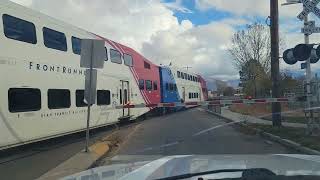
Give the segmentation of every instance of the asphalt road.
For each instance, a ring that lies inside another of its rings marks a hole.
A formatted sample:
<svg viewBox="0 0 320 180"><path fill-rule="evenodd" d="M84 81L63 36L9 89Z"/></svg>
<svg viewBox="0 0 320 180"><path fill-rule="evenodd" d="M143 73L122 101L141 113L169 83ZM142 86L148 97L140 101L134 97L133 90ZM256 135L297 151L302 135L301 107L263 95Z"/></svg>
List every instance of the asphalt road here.
<svg viewBox="0 0 320 180"><path fill-rule="evenodd" d="M156 155L152 157L158 158L165 155L200 154L258 154L281 153L295 153L278 144L264 140L258 136L246 135L239 132L222 120L198 108L185 111L159 117L153 117L139 123L130 125L134 130L131 132L127 127L120 128L119 132L124 140L116 151L116 155ZM41 142L5 151L0 152L0 179L23 179L25 180L38 178L45 173L71 157L83 149L85 133L81 133ZM111 133L111 127L97 130L93 133L92 142L106 136Z"/></svg>
<svg viewBox="0 0 320 180"><path fill-rule="evenodd" d="M85 143L85 133L78 133L71 135L67 136L53 139L20 147L9 150L4 151L0 151L0 179L12 180L19 179L28 180L35 179L57 166L77 153L84 149ZM111 132L112 127L108 127L102 128L92 131L91 135L91 145L96 140L107 135Z"/></svg>
<svg viewBox="0 0 320 180"><path fill-rule="evenodd" d="M174 155L197 154L205 155L218 154L259 154L282 153L294 153L294 152L279 144L268 141L256 135L248 135L240 132L222 120L210 114L199 108L195 108L190 110L151 119L142 123L119 149L118 155Z"/></svg>

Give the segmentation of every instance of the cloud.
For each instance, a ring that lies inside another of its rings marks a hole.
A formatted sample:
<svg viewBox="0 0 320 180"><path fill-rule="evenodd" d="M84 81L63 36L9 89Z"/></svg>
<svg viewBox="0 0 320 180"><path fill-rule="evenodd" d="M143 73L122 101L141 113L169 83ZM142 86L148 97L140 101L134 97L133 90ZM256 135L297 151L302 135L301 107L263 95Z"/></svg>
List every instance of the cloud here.
<svg viewBox="0 0 320 180"><path fill-rule="evenodd" d="M167 8L158 0L119 0L115 1L99 0L57 0L53 1L47 0L34 0L30 3L25 0L15 0L15 1L30 7L38 11L76 26L117 41L135 48L139 50L143 42L148 41L153 34L160 30L166 30L179 25L178 20L173 16L173 12Z"/></svg>
<svg viewBox="0 0 320 180"><path fill-rule="evenodd" d="M235 30L234 26L246 23L246 20L240 18L232 19L226 19L205 25L197 26L193 25L191 21L187 20L182 20L180 24L178 20L174 15L174 10L190 12L181 6L181 0L174 3L163 3L159 0L120 0L116 1L96 0L57 0L53 1L47 0L14 0L14 1L61 20L119 42L129 46L135 49L152 61L158 64L167 64L170 62L178 66L192 66L192 71L198 72L206 76L215 77L222 79L231 79L237 76L237 72L233 67L230 58L226 49L230 39Z"/></svg>
<svg viewBox="0 0 320 180"><path fill-rule="evenodd" d="M191 66L193 71L199 72L208 77L216 77L217 79L228 80L238 77L237 72L234 68L231 58L225 47L228 47L231 38L235 31L234 27L232 25L235 21L231 24L229 18L221 21L215 22L205 25L197 26L186 30L182 29L178 30L174 29L166 31L161 31L152 36L151 41L143 44L142 52L148 57L155 60L157 62L163 64L168 64L171 62L175 65L182 67ZM243 21L239 20L239 22L247 22Z"/></svg>
<svg viewBox="0 0 320 180"><path fill-rule="evenodd" d="M236 0L195 0L197 9L204 11L208 10L213 9L221 11L225 11L235 15L247 16L249 17L258 16L265 17L269 16L270 12L270 1L264 0L240 0L242 1ZM280 17L287 18L291 18L296 16L301 10L301 5L280 6L287 1L285 0L279 0L279 11Z"/></svg>
<svg viewBox="0 0 320 180"><path fill-rule="evenodd" d="M229 12L234 15L224 19L216 20L204 25L195 25L189 20L185 19L179 23L178 19L174 15L175 11L190 13L196 11L185 8L179 0L169 3L164 3L159 0L119 0L115 1L107 0L57 0L53 1L49 0L12 0L53 17L129 46L135 49L152 61L158 64L168 64L171 62L175 65L182 67L191 66L193 72L199 72L207 77L224 80L228 80L238 78L238 73L232 63L232 59L227 50L229 46L232 35L240 27L250 22L253 17L267 17L269 13L269 1L263 0L243 0L239 4L237 0L195 0L196 7L202 11L206 11L213 9ZM287 42L287 48L292 47L299 42L303 42L303 35L299 33L302 22L297 21L296 16L301 9L301 5L295 5L291 6L279 6L281 20L280 29ZM286 68L298 70L300 65L290 66L285 65L281 59L281 68L286 69ZM319 35L311 35L312 42L320 42ZM279 0L282 3L286 0Z"/></svg>
<svg viewBox="0 0 320 180"><path fill-rule="evenodd" d="M191 11L191 10L187 8L182 5L182 0L177 0L173 2L164 3L165 6L174 11L178 11L184 13L193 13L193 11Z"/></svg>

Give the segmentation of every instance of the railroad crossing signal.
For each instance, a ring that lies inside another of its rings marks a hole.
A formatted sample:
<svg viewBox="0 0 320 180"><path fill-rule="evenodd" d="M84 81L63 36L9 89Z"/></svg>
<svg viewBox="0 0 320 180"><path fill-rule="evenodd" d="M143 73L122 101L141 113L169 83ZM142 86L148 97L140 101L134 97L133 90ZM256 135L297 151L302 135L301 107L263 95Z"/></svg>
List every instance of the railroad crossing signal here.
<svg viewBox="0 0 320 180"><path fill-rule="evenodd" d="M299 0L303 3L304 7L303 11L297 16L298 19L302 21L307 17L310 12L314 13L319 19L320 17L320 9L316 7L318 6L317 5L320 1L320 0L311 0L313 1L307 0Z"/></svg>
<svg viewBox="0 0 320 180"><path fill-rule="evenodd" d="M320 46L317 47L317 49L314 49L312 44L298 44L298 45L291 49L287 49L283 54L283 59L287 64L292 65L296 63L298 61L305 61L309 59L310 57L310 62L312 63L316 63L319 61L320 53Z"/></svg>

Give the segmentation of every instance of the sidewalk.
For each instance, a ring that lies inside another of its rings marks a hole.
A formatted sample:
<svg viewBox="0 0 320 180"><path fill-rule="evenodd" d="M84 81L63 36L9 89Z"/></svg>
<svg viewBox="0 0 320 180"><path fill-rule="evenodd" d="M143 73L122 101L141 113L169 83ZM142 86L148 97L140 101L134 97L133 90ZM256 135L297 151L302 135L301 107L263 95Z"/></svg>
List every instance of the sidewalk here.
<svg viewBox="0 0 320 180"><path fill-rule="evenodd" d="M251 123L259 124L272 125L272 121L265 120L255 117L247 115L239 114L241 113L236 113L231 111L225 107L223 108L221 108L221 116L222 116L228 119L236 122L241 121L245 121ZM282 126L288 127L301 128L306 128L307 126L306 124L298 123L294 123L282 122Z"/></svg>

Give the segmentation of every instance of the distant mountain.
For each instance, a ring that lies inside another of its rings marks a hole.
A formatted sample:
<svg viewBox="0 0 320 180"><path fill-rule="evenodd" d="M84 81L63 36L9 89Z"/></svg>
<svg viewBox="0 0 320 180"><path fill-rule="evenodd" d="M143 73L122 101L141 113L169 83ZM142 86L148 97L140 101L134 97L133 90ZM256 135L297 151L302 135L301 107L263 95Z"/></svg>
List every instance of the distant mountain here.
<svg viewBox="0 0 320 180"><path fill-rule="evenodd" d="M225 81L210 79L206 79L207 86L208 90L211 90L216 91L218 87L226 87L231 86L229 87L237 88L239 84L240 80L237 79L233 80Z"/></svg>
<svg viewBox="0 0 320 180"><path fill-rule="evenodd" d="M228 86L230 86L234 88L240 87L239 86L240 80L238 79L234 79L236 80L231 80L227 81Z"/></svg>
<svg viewBox="0 0 320 180"><path fill-rule="evenodd" d="M214 80L208 79L210 80L206 80L207 88L209 90L211 90L216 91L217 89L216 81Z"/></svg>

